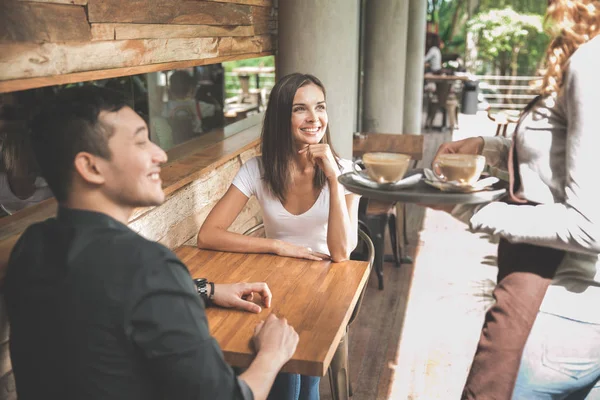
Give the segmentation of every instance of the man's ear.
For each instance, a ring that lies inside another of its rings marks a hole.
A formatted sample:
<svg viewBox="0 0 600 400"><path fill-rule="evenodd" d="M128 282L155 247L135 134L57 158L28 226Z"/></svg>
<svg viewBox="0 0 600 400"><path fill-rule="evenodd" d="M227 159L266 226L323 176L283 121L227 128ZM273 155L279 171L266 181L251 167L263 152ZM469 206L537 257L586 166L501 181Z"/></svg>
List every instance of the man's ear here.
<svg viewBox="0 0 600 400"><path fill-rule="evenodd" d="M86 152L79 152L75 157L74 163L76 171L81 178L85 181L91 184L99 185L105 183L105 178L102 173L102 170L98 164L99 159L98 157Z"/></svg>

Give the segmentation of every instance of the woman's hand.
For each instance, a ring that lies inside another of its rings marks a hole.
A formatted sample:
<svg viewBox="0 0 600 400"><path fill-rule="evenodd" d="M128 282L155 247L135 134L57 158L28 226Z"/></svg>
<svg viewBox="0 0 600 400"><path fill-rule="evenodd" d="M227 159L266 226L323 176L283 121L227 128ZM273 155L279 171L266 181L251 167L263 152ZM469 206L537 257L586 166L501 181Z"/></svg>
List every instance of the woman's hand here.
<svg viewBox="0 0 600 400"><path fill-rule="evenodd" d="M336 179L340 174L339 169L329 145L320 143L321 144L308 145L297 152L300 154L306 154L308 161L317 165L321 168L328 179Z"/></svg>
<svg viewBox="0 0 600 400"><path fill-rule="evenodd" d="M300 246L294 245L277 239L275 254L286 257L301 258L318 261L327 260L331 257L325 254L313 251L310 247Z"/></svg>
<svg viewBox="0 0 600 400"><path fill-rule="evenodd" d="M261 307L252 301L255 293L259 294L265 307L269 308L271 304L272 296L271 292L267 284L263 282L255 283L216 284L215 285L213 303L224 308L234 308L255 313L261 312Z"/></svg>
<svg viewBox="0 0 600 400"><path fill-rule="evenodd" d="M473 137L457 141L444 143L439 147L437 152L434 158L434 161L439 155L446 154L473 154L478 155L482 154L483 149L484 145L484 139L481 137Z"/></svg>

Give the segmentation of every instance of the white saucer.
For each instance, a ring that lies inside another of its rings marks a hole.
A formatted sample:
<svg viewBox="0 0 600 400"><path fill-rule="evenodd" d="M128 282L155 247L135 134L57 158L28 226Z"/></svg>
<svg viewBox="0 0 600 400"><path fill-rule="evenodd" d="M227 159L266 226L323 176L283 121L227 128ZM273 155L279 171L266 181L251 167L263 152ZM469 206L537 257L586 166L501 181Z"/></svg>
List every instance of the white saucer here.
<svg viewBox="0 0 600 400"><path fill-rule="evenodd" d="M479 180L474 185L467 184L463 184L454 181L446 182L440 181L433 173L430 169L426 168L424 170L425 177L423 182L442 191L448 192L471 193L490 189L492 185L493 185L499 181L499 179L495 177L489 177Z"/></svg>
<svg viewBox="0 0 600 400"><path fill-rule="evenodd" d="M390 183L379 183L373 180L367 175L365 171L357 171L349 175L354 182L359 185L370 188L374 189L385 190L398 190L414 186L423 178L423 174L419 172L407 176L400 180L396 182Z"/></svg>

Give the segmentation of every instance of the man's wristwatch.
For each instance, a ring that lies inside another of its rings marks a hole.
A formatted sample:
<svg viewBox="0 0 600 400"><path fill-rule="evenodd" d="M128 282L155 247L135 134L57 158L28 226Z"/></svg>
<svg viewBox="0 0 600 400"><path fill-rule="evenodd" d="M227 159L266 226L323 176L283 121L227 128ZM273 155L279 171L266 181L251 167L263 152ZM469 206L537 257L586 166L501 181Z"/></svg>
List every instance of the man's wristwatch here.
<svg viewBox="0 0 600 400"><path fill-rule="evenodd" d="M198 293L204 301L208 301L207 283L208 283L207 279L205 278L197 278L199 279L194 279L194 281Z"/></svg>

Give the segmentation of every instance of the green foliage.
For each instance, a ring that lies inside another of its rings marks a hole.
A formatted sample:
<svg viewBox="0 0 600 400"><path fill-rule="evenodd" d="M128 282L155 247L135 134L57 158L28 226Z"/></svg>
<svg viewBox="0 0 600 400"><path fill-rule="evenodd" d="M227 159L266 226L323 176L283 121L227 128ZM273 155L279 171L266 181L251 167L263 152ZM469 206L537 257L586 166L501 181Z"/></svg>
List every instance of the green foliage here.
<svg viewBox="0 0 600 400"><path fill-rule="evenodd" d="M231 73L234 68L252 66L263 66L268 67L275 66L275 56L266 56L266 57L243 59L245 60L238 60L222 63L225 71L225 89L227 98L231 97L237 94L240 89L239 79ZM261 77L261 87L270 87L274 86L274 77ZM255 79L250 79L250 87L255 89Z"/></svg>
<svg viewBox="0 0 600 400"><path fill-rule="evenodd" d="M501 9L510 7L519 13L528 13L541 15L545 14L547 6L547 0L479 0L479 4L476 13L483 12L493 9ZM455 1L457 0L450 0Z"/></svg>
<svg viewBox="0 0 600 400"><path fill-rule="evenodd" d="M542 15L519 13L508 7L502 9L494 9L478 14L467 23L467 30L473 33L477 39L478 57L500 68L501 74L506 74L515 56L519 59L525 57L527 61L527 73L534 73L548 40L544 32Z"/></svg>
<svg viewBox="0 0 600 400"><path fill-rule="evenodd" d="M223 67L227 73L231 72L234 68L250 66L275 66L274 56L266 56L266 57L243 59L244 60L237 60L223 63Z"/></svg>

